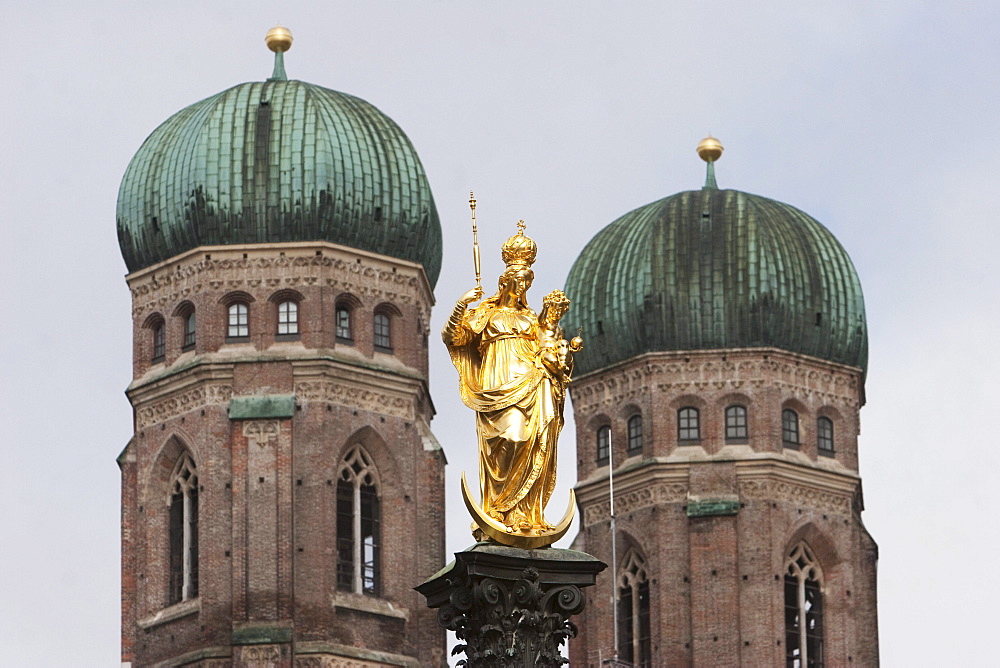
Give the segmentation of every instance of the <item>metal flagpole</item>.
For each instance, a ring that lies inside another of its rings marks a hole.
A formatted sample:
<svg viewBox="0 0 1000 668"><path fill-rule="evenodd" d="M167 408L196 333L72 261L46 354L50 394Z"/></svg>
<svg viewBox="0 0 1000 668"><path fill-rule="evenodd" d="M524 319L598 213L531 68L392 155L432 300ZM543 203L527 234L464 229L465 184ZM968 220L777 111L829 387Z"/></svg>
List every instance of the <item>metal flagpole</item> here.
<svg viewBox="0 0 1000 668"><path fill-rule="evenodd" d="M613 586L612 597L613 619L614 658L617 663L619 655L618 622L618 607L617 602L618 586L616 526L614 500L614 485L613 480L614 462L613 451L614 447L613 434L609 433L609 488L610 510L610 526L611 538Z"/></svg>

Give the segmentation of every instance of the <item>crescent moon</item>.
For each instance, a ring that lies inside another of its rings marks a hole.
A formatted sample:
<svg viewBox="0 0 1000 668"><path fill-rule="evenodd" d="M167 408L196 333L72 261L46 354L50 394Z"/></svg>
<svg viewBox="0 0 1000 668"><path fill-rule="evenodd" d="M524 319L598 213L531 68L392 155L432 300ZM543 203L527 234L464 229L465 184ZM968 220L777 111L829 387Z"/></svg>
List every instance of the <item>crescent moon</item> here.
<svg viewBox="0 0 1000 668"><path fill-rule="evenodd" d="M486 536L501 544L524 549L536 549L548 546L560 539L567 533L575 513L576 502L574 490L570 490L568 508L563 518L552 530L536 534L510 533L505 526L485 513L472 497L467 484L465 473L461 473L462 496L466 506L476 523Z"/></svg>

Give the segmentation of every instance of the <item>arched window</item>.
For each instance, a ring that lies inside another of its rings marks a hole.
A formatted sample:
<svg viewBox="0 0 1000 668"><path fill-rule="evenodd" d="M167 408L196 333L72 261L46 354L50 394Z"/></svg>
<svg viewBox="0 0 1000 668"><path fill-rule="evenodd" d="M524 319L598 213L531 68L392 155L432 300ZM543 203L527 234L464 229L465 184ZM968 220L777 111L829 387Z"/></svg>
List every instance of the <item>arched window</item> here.
<svg viewBox="0 0 1000 668"><path fill-rule="evenodd" d="M678 412L678 441L700 441L700 435L699 412L697 408L691 407L683 407Z"/></svg>
<svg viewBox="0 0 1000 668"><path fill-rule="evenodd" d="M198 476L194 462L189 454L184 453L175 467L170 479L169 512L169 603L173 604L198 597Z"/></svg>
<svg viewBox="0 0 1000 668"><path fill-rule="evenodd" d="M278 303L278 316L277 335L299 335L298 316L298 305L295 301L288 300Z"/></svg>
<svg viewBox="0 0 1000 668"><path fill-rule="evenodd" d="M827 417L819 417L817 420L817 448L819 454L827 456L834 456L834 429L832 420Z"/></svg>
<svg viewBox="0 0 1000 668"><path fill-rule="evenodd" d="M797 449L800 445L799 425L798 414L793 410L785 408L782 412L782 438L784 447Z"/></svg>
<svg viewBox="0 0 1000 668"><path fill-rule="evenodd" d="M729 442L745 442L748 438L747 408L741 405L730 405L725 410L725 439Z"/></svg>
<svg viewBox="0 0 1000 668"><path fill-rule="evenodd" d="M241 302L232 303L228 308L228 319L227 338L231 340L236 339L245 339L249 337L249 333L248 304Z"/></svg>
<svg viewBox="0 0 1000 668"><path fill-rule="evenodd" d="M598 465L608 463L610 455L611 441L611 427L608 425L601 425L596 432L596 457Z"/></svg>
<svg viewBox="0 0 1000 668"><path fill-rule="evenodd" d="M635 667L647 667L651 665L650 590L644 559L634 550L629 552L624 561L619 578L618 615L618 645L621 657Z"/></svg>
<svg viewBox="0 0 1000 668"><path fill-rule="evenodd" d="M375 349L383 352L392 352L391 327L391 320L389 314L382 312L376 312L374 315L374 345Z"/></svg>
<svg viewBox="0 0 1000 668"><path fill-rule="evenodd" d="M166 339L166 329L164 321L160 320L153 326L152 357L151 361L155 363L163 361L165 357Z"/></svg>
<svg viewBox="0 0 1000 668"><path fill-rule="evenodd" d="M627 448L629 454L641 453L643 446L643 427L642 416L637 414L630 417L627 424L628 434Z"/></svg>
<svg viewBox="0 0 1000 668"><path fill-rule="evenodd" d="M352 322L352 312L349 306L345 304L337 304L335 312L335 336L338 341L348 343L353 343Z"/></svg>
<svg viewBox="0 0 1000 668"><path fill-rule="evenodd" d="M196 318L195 313L193 310L188 313L184 319L184 336L182 350L188 350L194 347L196 340Z"/></svg>
<svg viewBox="0 0 1000 668"><path fill-rule="evenodd" d="M380 595L381 550L380 537L380 504L378 476L370 457L360 446L354 446L346 456L338 477L337 494L336 544L337 548L337 588L342 591L361 593L376 596Z"/></svg>
<svg viewBox="0 0 1000 668"><path fill-rule="evenodd" d="M824 665L823 650L823 618L822 573L818 563L810 549L805 543L800 543L788 554L784 584L786 646L786 668L820 668Z"/></svg>

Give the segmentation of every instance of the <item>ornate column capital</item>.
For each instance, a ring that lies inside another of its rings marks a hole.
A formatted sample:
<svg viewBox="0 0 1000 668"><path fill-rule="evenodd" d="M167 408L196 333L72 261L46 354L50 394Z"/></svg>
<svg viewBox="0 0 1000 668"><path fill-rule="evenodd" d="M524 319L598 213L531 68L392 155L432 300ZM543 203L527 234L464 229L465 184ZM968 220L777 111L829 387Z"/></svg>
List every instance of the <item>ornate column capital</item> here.
<svg viewBox="0 0 1000 668"><path fill-rule="evenodd" d="M528 668L536 666L553 667L566 663L560 652L561 644L576 635L576 627L569 619L584 610L585 600L581 588L594 585L597 574L607 566L590 555L576 551L551 548L528 550L503 546L493 543L479 543L467 550L457 553L455 561L416 589L426 597L429 607L438 609L438 621L441 626L455 632L460 642L452 652L465 652L467 658L459 664L474 668Z"/></svg>

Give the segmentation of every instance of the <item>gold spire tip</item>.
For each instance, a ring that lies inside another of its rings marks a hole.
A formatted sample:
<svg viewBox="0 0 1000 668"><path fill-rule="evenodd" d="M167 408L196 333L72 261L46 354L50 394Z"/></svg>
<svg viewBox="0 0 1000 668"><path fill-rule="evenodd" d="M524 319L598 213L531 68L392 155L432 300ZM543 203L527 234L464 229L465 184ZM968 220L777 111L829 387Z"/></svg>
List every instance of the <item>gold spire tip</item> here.
<svg viewBox="0 0 1000 668"><path fill-rule="evenodd" d="M710 163L718 160L721 156L724 150L722 144L710 134L700 141L697 147L697 153L703 160Z"/></svg>
<svg viewBox="0 0 1000 668"><path fill-rule="evenodd" d="M519 235L523 235L526 225L524 220L523 219L518 221L517 226Z"/></svg>
<svg viewBox="0 0 1000 668"><path fill-rule="evenodd" d="M291 48L293 40L291 31L279 24L267 31L265 38L265 43L270 50L277 53L282 53L287 51Z"/></svg>

